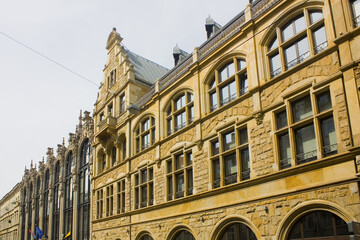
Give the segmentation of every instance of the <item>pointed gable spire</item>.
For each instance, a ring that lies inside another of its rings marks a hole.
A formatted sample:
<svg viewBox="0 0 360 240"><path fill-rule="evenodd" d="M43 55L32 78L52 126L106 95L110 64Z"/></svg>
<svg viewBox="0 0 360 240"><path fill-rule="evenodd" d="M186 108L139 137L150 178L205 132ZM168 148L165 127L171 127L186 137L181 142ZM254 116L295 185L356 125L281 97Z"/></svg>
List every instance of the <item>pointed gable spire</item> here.
<svg viewBox="0 0 360 240"><path fill-rule="evenodd" d="M112 32L109 35L106 46L106 49L109 50L114 46L116 45L120 45L120 44L123 39L118 32L117 32L115 27L114 27Z"/></svg>

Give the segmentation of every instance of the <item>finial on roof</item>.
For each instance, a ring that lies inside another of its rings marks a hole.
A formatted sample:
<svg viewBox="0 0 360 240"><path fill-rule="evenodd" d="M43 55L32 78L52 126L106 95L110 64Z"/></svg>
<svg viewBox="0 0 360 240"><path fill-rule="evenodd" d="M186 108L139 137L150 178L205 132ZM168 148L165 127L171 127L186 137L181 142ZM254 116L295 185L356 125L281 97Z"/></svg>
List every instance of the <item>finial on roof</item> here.
<svg viewBox="0 0 360 240"><path fill-rule="evenodd" d="M63 137L63 143L62 143L64 147L65 145L65 137Z"/></svg>
<svg viewBox="0 0 360 240"><path fill-rule="evenodd" d="M112 27L114 28L111 30L116 31L117 30L116 27Z"/></svg>
<svg viewBox="0 0 360 240"><path fill-rule="evenodd" d="M33 160L31 160L31 164L30 167L32 170L33 166Z"/></svg>
<svg viewBox="0 0 360 240"><path fill-rule="evenodd" d="M180 54L181 52L181 51L177 43L176 45L173 49L173 53L176 54Z"/></svg>
<svg viewBox="0 0 360 240"><path fill-rule="evenodd" d="M206 25L213 25L214 23L213 17L212 19L209 13L208 19L207 17L206 20Z"/></svg>

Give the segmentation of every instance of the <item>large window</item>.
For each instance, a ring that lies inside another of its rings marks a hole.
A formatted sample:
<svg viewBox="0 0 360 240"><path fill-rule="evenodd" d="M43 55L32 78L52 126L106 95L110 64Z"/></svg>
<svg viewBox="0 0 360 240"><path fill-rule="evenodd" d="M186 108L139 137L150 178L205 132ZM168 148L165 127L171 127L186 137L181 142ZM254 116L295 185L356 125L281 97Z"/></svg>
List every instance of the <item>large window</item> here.
<svg viewBox="0 0 360 240"><path fill-rule="evenodd" d="M318 150L323 158L337 153L337 144L334 123L332 113L332 107L329 90L315 95L307 95L295 100L289 102L286 108L281 109L275 113L275 120L277 129L276 133L279 152L279 163L281 170L292 166L306 163L318 159ZM312 106L312 102L316 102L316 106ZM318 127L320 131L314 131ZM295 148L295 153L291 150ZM321 148L318 146L320 141ZM290 146L296 146L293 148Z"/></svg>
<svg viewBox="0 0 360 240"><path fill-rule="evenodd" d="M33 184L31 181L29 189L28 207L29 205L28 210L28 217L27 221L28 225L28 229L32 230L32 232L34 228L32 228L32 205L33 189ZM32 238L31 234L28 230L27 239L27 240L31 240Z"/></svg>
<svg viewBox="0 0 360 240"><path fill-rule="evenodd" d="M276 28L275 35L268 46L268 55L270 70L270 76L274 77L304 61L311 56L323 51L328 46L324 22L323 15L321 10L317 10L303 9L297 16L289 21L283 26Z"/></svg>
<svg viewBox="0 0 360 240"><path fill-rule="evenodd" d="M119 101L120 105L119 103L120 107L120 114L124 113L126 109L125 93L122 93L120 96Z"/></svg>
<svg viewBox="0 0 360 240"><path fill-rule="evenodd" d="M41 185L40 176L38 176L36 182L36 188L35 205L35 226L39 226L40 207L40 187Z"/></svg>
<svg viewBox="0 0 360 240"><path fill-rule="evenodd" d="M219 69L215 71L213 78L210 82L208 86L208 91L210 102L210 111L213 111L226 104L234 100L238 97L248 92L248 83L246 66L246 62L241 59L233 58L229 62Z"/></svg>
<svg viewBox="0 0 360 240"><path fill-rule="evenodd" d="M73 197L72 176L72 168L73 156L71 151L70 151L67 156L65 164L65 182L64 213L64 234L66 234L70 231L72 230L73 208Z"/></svg>
<svg viewBox="0 0 360 240"><path fill-rule="evenodd" d="M220 133L219 136L211 141L211 150L212 172L213 188L215 188L235 183L242 180L246 180L250 178L250 163L248 141L248 133L246 127L242 127L236 129L232 128Z"/></svg>
<svg viewBox="0 0 360 240"><path fill-rule="evenodd" d="M135 141L136 153L137 153L149 147L155 143L155 118L153 117L147 117L139 123L135 131Z"/></svg>
<svg viewBox="0 0 360 240"><path fill-rule="evenodd" d="M48 169L45 171L44 184L44 197L43 216L43 232L45 236L47 236L49 227L49 182L50 178L49 174L49 170Z"/></svg>
<svg viewBox="0 0 360 240"><path fill-rule="evenodd" d="M166 161L167 171L167 186L168 200L179 198L186 196L193 195L193 156L191 151L186 152L182 152L174 155L170 160Z"/></svg>
<svg viewBox="0 0 360 240"><path fill-rule="evenodd" d="M304 216L297 220L293 226L292 226L287 238L288 240L317 239L325 239L330 240L334 239L341 240L349 239L349 235L348 228L346 222L337 216L332 213L324 211L315 211Z"/></svg>
<svg viewBox="0 0 360 240"><path fill-rule="evenodd" d="M180 231L171 239L174 240L195 240L195 239L192 234L188 231L184 230Z"/></svg>
<svg viewBox="0 0 360 240"><path fill-rule="evenodd" d="M352 11L353 19L355 27L358 27L360 24L360 0L350 0Z"/></svg>
<svg viewBox="0 0 360 240"><path fill-rule="evenodd" d="M96 192L96 218L98 219L103 217L103 190L101 189Z"/></svg>
<svg viewBox="0 0 360 240"><path fill-rule="evenodd" d="M58 161L55 166L54 179L53 199L53 212L52 217L53 215L52 221L53 219L52 234L52 239L58 239L59 237L59 229L60 221L59 223L60 211L60 189L59 191L60 184L59 180L60 174L60 165Z"/></svg>
<svg viewBox="0 0 360 240"><path fill-rule="evenodd" d="M170 135L175 132L179 130L192 123L194 119L194 111L193 94L190 92L185 92L178 96L173 100L171 101L170 105L167 109L167 114L166 118L167 126L167 131L168 135Z"/></svg>
<svg viewBox="0 0 360 240"><path fill-rule="evenodd" d="M240 223L234 223L224 229L219 238L219 240L236 240L240 239L243 240L255 240L257 239L254 233L249 227L244 224Z"/></svg>
<svg viewBox="0 0 360 240"><path fill-rule="evenodd" d="M125 200L126 202L125 195L125 187L126 189L125 183L125 179L123 179L117 182L117 213L124 213L125 211Z"/></svg>
<svg viewBox="0 0 360 240"><path fill-rule="evenodd" d="M113 215L113 202L114 204L113 197L113 185L109 185L111 186L106 187L106 216L109 216Z"/></svg>
<svg viewBox="0 0 360 240"><path fill-rule="evenodd" d="M139 172L134 175L135 181L135 185L134 189L135 195L135 209L139 208L140 207L141 208L153 205L154 201L154 193L153 168L151 167L146 167L141 169L140 168Z"/></svg>
<svg viewBox="0 0 360 240"><path fill-rule="evenodd" d="M91 147L89 143L88 139L86 139L81 146L80 152L79 171L79 186L78 217L78 239L89 240L90 218L90 191L89 168L89 159L91 151Z"/></svg>

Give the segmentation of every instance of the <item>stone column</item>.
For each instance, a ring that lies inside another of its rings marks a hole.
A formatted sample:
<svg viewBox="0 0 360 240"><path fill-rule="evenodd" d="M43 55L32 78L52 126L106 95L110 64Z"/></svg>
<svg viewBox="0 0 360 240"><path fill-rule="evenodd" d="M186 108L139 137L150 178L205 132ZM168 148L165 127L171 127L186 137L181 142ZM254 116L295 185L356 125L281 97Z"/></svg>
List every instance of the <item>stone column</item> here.
<svg viewBox="0 0 360 240"><path fill-rule="evenodd" d="M75 171L73 171L72 179L73 183L73 212L72 223L72 227L71 236L72 240L77 240L77 229L78 211L77 205L78 203L78 184L77 175Z"/></svg>
<svg viewBox="0 0 360 240"><path fill-rule="evenodd" d="M51 167L49 173L50 177L49 188L49 197L48 201L49 211L48 230L48 238L50 239L52 238L53 218L53 206L54 196L53 192L54 176L54 167Z"/></svg>
<svg viewBox="0 0 360 240"><path fill-rule="evenodd" d="M64 219L64 203L65 205L64 198L64 179L63 179L65 174L64 173L64 169L63 165L64 161L60 160L60 167L59 186L59 192L60 200L59 198L60 203L59 216L59 239L61 239L66 235L62 235L67 233L64 233L64 223L63 225Z"/></svg>

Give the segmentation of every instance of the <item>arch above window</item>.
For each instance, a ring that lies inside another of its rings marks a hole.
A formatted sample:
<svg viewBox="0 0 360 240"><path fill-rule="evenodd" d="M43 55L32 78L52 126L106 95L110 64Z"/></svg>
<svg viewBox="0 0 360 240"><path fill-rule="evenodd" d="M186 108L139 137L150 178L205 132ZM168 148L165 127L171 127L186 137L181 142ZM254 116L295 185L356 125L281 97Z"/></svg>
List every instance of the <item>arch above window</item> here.
<svg viewBox="0 0 360 240"><path fill-rule="evenodd" d="M328 44L325 28L323 14L321 9L305 8L301 10L291 19L273 29L273 36L267 45L267 55L270 72L270 77L272 78L289 69L305 61L310 57L315 55L327 48Z"/></svg>
<svg viewBox="0 0 360 240"><path fill-rule="evenodd" d="M234 57L223 65L214 71L213 77L211 79L208 84L208 92L210 104L210 111L214 111L219 108L231 102L240 96L248 92L248 82L246 65L246 61L240 58Z"/></svg>
<svg viewBox="0 0 360 240"><path fill-rule="evenodd" d="M135 129L135 147L136 153L137 153L151 146L155 143L155 118L152 116L146 116L138 123Z"/></svg>
<svg viewBox="0 0 360 240"><path fill-rule="evenodd" d="M166 119L167 131L167 135L170 135L175 132L181 129L190 124L194 121L194 99L193 94L189 91L184 91L172 99L169 105L166 109Z"/></svg>

